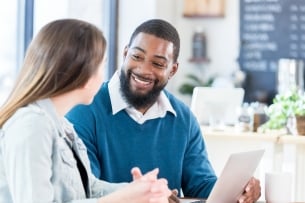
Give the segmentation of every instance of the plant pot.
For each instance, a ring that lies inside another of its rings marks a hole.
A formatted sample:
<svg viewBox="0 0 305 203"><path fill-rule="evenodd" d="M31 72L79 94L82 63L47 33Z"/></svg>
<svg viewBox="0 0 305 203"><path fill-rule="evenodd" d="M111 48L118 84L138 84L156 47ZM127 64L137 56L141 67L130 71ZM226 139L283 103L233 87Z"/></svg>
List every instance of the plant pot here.
<svg viewBox="0 0 305 203"><path fill-rule="evenodd" d="M305 116L297 116L296 114L295 118L296 116L296 127L298 135L305 135Z"/></svg>

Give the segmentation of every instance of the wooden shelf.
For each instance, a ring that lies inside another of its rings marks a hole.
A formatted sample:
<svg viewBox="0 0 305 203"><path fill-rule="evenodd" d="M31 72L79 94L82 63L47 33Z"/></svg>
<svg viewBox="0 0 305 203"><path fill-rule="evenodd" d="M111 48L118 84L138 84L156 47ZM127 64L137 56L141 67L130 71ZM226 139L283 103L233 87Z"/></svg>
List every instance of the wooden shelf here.
<svg viewBox="0 0 305 203"><path fill-rule="evenodd" d="M183 12L183 16L189 18L223 18L225 15L225 9L226 11L225 5L225 1L227 0L184 0Z"/></svg>
<svg viewBox="0 0 305 203"><path fill-rule="evenodd" d="M183 17L188 18L195 18L193 19L198 18L224 18L224 15L222 14L217 15L207 14L183 14Z"/></svg>

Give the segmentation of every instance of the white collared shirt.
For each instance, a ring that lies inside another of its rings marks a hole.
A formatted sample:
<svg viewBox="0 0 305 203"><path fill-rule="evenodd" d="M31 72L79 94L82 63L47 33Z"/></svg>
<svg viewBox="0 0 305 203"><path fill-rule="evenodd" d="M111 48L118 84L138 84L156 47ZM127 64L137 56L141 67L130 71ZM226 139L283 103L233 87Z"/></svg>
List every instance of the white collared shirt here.
<svg viewBox="0 0 305 203"><path fill-rule="evenodd" d="M160 95L155 103L143 114L139 111L127 103L122 96L120 90L120 84L119 71L118 72L117 70L111 79L108 86L109 92L112 108L112 113L113 115L124 109L126 110L130 117L138 123L141 124L150 119L160 118L165 117L165 116L167 112L168 111L172 113L176 116L176 112L173 108L164 92L162 90L160 94Z"/></svg>

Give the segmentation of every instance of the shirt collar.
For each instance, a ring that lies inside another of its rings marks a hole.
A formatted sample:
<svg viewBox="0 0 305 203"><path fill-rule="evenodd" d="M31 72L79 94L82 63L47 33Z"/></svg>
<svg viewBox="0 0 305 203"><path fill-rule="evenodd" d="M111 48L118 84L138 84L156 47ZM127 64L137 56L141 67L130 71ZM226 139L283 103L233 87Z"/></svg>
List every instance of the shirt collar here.
<svg viewBox="0 0 305 203"><path fill-rule="evenodd" d="M109 82L108 86L111 103L112 107L112 111L113 115L124 109L128 110L128 109L133 111L136 110L132 107L125 101L120 92L120 84L119 71L116 71L113 76ZM164 91L162 91L156 102L148 111L148 113L150 109L155 108L154 110L157 110L157 113L154 113L154 117L164 117L167 111L168 111L175 115L176 117L176 112L173 108L169 100L165 94Z"/></svg>

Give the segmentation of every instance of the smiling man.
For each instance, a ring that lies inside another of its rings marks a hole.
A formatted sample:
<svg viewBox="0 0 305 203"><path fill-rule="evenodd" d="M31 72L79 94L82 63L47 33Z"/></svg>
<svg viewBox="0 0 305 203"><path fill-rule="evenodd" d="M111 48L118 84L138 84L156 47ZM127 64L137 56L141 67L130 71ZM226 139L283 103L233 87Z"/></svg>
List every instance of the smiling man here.
<svg viewBox="0 0 305 203"><path fill-rule="evenodd" d="M177 30L170 24L164 20L154 19L145 22L138 26L132 35L129 43L125 48L123 54L124 60L121 68L114 75L109 82L104 83L91 105L87 106L77 106L66 116L72 123L87 147L93 173L99 178L112 182L132 181L132 177L128 173L132 167L137 166L145 172L157 167L160 171L160 177L167 178L169 188L181 190L185 196L207 198L217 179L209 161L204 140L198 122L188 107L165 89L168 82L178 70L178 58L180 47L180 40ZM258 199L260 195L259 180L252 179L249 183L244 195L240 197L240 201L247 202L252 202Z"/></svg>
<svg viewBox="0 0 305 203"><path fill-rule="evenodd" d="M168 41L150 34L140 33L133 37L129 45L124 49L124 61L120 76L120 83L121 93L123 97L130 106L140 112L143 116L149 108L157 101L161 91L164 89L168 81L176 72L178 68L178 64L174 58L174 44ZM179 50L179 47L175 48Z"/></svg>

